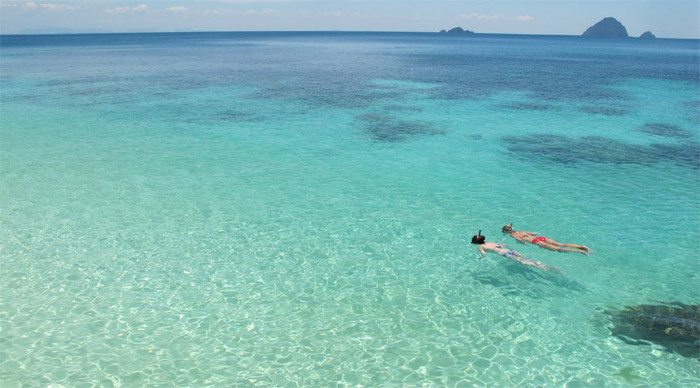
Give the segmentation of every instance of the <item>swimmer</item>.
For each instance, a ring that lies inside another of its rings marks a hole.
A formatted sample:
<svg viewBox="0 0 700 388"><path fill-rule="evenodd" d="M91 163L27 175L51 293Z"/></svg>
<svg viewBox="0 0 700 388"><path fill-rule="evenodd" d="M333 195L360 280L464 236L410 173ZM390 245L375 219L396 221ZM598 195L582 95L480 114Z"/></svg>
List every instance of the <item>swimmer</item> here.
<svg viewBox="0 0 700 388"><path fill-rule="evenodd" d="M585 246L576 244L568 244L560 243L550 238L538 235L538 234L526 231L517 231L513 230L512 223L502 227L502 232L508 234L519 242L524 243L530 243L549 250L563 252L572 252L587 255L591 253L591 249Z"/></svg>
<svg viewBox="0 0 700 388"><path fill-rule="evenodd" d="M505 245L485 241L485 236L481 235L481 230L479 233L471 238L471 243L477 245L480 253L483 257L488 252L493 252L509 259L514 260L522 264L544 270L559 271L557 268L548 266L540 262L526 258L520 253L510 249Z"/></svg>

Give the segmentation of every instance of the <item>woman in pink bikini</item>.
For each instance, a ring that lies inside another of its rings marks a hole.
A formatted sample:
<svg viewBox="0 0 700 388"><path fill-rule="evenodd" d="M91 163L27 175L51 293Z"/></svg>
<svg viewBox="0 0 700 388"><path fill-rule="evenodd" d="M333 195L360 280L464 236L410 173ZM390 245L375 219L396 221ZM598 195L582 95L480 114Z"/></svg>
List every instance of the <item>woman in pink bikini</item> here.
<svg viewBox="0 0 700 388"><path fill-rule="evenodd" d="M502 232L508 234L521 243L530 243L546 249L562 252L572 252L584 254L590 254L591 249L582 245L560 243L552 239L526 231L514 231L511 223L502 227Z"/></svg>

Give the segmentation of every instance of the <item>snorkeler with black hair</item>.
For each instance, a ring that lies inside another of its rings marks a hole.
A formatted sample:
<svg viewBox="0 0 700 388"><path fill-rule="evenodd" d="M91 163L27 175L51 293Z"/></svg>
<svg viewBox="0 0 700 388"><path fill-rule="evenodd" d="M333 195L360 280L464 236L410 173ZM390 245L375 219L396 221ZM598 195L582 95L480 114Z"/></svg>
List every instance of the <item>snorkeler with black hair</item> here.
<svg viewBox="0 0 700 388"><path fill-rule="evenodd" d="M563 252L572 252L587 255L591 253L591 249L586 246L575 244L564 244L547 237L542 236L532 232L524 231L517 231L512 228L512 223L502 227L502 232L509 235L514 238L519 242L524 243L530 243L549 250Z"/></svg>
<svg viewBox="0 0 700 388"><path fill-rule="evenodd" d="M483 257L488 252L493 252L509 259L514 260L522 264L544 270L559 271L557 268L548 266L542 263L525 257L520 253L509 248L505 245L485 241L485 236L481 235L481 230L479 230L478 234L472 237L471 243L477 245L478 249Z"/></svg>

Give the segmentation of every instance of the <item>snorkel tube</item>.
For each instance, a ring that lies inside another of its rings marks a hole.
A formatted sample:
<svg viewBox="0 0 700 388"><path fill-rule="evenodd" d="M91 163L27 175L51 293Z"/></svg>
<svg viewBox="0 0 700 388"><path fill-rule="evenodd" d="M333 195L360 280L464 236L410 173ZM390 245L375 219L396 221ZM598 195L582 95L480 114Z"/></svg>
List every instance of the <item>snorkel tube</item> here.
<svg viewBox="0 0 700 388"><path fill-rule="evenodd" d="M484 244L485 242L485 236L482 236L481 234L481 230L479 230L477 235L474 235L471 240L471 243L474 244Z"/></svg>

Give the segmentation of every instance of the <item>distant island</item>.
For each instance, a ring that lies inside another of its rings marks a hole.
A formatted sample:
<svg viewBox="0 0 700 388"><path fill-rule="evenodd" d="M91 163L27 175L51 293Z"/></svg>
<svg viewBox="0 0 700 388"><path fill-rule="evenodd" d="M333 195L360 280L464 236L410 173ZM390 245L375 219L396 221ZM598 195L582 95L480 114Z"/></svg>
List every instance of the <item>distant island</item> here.
<svg viewBox="0 0 700 388"><path fill-rule="evenodd" d="M606 17L583 32L582 36L593 37L623 38L629 37L626 29L619 21L612 17Z"/></svg>
<svg viewBox="0 0 700 388"><path fill-rule="evenodd" d="M587 37L617 38L628 38L629 36L627 30L623 24L613 17L606 17L583 32L582 36ZM647 39L657 38L651 31L646 31L638 38Z"/></svg>
<svg viewBox="0 0 700 388"><path fill-rule="evenodd" d="M455 27L449 30L440 30L440 33L448 33L473 34L474 32L475 31L467 30L466 30L461 27Z"/></svg>
<svg viewBox="0 0 700 388"><path fill-rule="evenodd" d="M623 24L613 17L606 17L585 30L581 36L585 37L606 38L628 38L630 37L625 26ZM475 32L458 26L447 30L443 29L438 32L441 34L475 34ZM646 31L639 36L640 39L653 39L657 37L650 31Z"/></svg>

